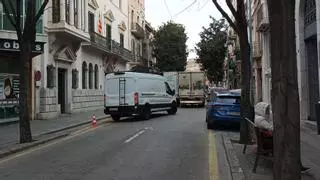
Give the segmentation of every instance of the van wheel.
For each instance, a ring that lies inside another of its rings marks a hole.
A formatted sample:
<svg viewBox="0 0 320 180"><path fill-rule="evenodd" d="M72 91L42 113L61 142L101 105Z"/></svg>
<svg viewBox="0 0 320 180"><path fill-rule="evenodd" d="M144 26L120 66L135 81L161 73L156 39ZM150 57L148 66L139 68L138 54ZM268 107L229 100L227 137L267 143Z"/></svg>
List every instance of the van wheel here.
<svg viewBox="0 0 320 180"><path fill-rule="evenodd" d="M151 117L151 110L149 105L148 104L144 106L142 114L142 118L145 120L149 120Z"/></svg>
<svg viewBox="0 0 320 180"><path fill-rule="evenodd" d="M118 115L111 115L111 116L114 122L115 121L120 121L120 118L122 118Z"/></svg>
<svg viewBox="0 0 320 180"><path fill-rule="evenodd" d="M171 108L170 110L167 110L168 114L172 115L176 114L177 110L177 106L176 103L172 103Z"/></svg>

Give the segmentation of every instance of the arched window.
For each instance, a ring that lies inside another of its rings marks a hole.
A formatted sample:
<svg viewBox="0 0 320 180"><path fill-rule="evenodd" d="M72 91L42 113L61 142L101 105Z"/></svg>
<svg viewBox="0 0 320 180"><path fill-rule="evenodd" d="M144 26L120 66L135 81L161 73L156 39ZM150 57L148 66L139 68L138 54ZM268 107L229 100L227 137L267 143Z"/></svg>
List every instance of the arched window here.
<svg viewBox="0 0 320 180"><path fill-rule="evenodd" d="M95 72L94 76L95 78L94 77L95 81L95 89L99 89L99 71L97 63L94 68L94 74Z"/></svg>
<svg viewBox="0 0 320 180"><path fill-rule="evenodd" d="M82 89L87 89L87 70L88 72L87 63L85 62L83 62L82 67Z"/></svg>
<svg viewBox="0 0 320 180"><path fill-rule="evenodd" d="M93 66L90 62L89 67L89 89L93 89Z"/></svg>

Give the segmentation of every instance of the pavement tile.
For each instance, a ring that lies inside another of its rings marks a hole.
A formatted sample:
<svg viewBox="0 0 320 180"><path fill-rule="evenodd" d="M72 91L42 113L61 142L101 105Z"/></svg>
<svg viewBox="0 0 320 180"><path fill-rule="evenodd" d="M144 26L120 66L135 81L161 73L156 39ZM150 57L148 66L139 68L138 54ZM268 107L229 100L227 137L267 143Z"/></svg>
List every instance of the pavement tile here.
<svg viewBox="0 0 320 180"><path fill-rule="evenodd" d="M317 135L316 130L314 123L301 123L301 141L302 161L304 165L312 169L306 173L302 173L302 180L313 180L320 179L320 135ZM237 158L240 163L240 166L246 179L251 180L273 180L273 165L272 158L265 157L261 157L259 160L256 173L253 173L252 171L255 159L256 145L248 145L247 149L245 154L242 153L243 149L243 145L232 141L231 141L233 149L231 147L229 143L224 143L227 144L226 150L231 152L229 155L233 153L232 150L236 153ZM237 135L233 134L227 134L225 139L230 139L235 140L239 139L239 135Z"/></svg>

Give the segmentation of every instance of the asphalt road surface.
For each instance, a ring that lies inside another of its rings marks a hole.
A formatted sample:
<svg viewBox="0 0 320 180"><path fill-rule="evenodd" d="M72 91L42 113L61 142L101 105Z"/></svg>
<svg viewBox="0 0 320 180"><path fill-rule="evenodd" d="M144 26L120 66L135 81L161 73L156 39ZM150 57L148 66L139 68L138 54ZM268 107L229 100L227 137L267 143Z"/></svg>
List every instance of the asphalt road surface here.
<svg viewBox="0 0 320 180"><path fill-rule="evenodd" d="M0 180L7 180L118 180L204 180L229 179L228 168L221 144L213 131L207 131L205 124L205 109L199 108L187 108L180 109L176 115L172 116L164 114L156 115L150 120L146 121L141 121L133 119L128 119L121 122L104 124L94 128L89 126L76 132L72 135L68 137L24 152L5 159L0 160Z"/></svg>

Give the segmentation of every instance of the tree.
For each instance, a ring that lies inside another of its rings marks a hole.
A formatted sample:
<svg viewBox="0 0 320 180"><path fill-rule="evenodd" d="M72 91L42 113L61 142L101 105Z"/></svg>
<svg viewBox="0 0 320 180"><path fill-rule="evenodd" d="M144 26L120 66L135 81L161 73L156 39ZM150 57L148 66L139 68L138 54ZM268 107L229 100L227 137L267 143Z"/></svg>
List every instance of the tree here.
<svg viewBox="0 0 320 180"><path fill-rule="evenodd" d="M20 138L20 143L30 142L32 141L32 137L30 125L30 117L31 87L31 83L30 78L32 67L32 47L35 43L36 37L36 25L38 21L42 15L49 0L43 0L43 1L39 9L36 9L36 4L38 0L0 0L3 6L3 8L6 14L13 14L13 16L7 16L10 22L15 29L19 46L20 52L19 56L20 78L20 89L19 100L20 114L19 118ZM26 15L25 22L21 22L21 16L23 9L24 4L26 4L26 8L25 13Z"/></svg>
<svg viewBox="0 0 320 180"><path fill-rule="evenodd" d="M203 27L203 31L199 34L201 39L199 43L197 43L196 51L198 56L197 62L201 64L206 73L209 80L217 83L222 80L223 76L223 68L225 55L227 48L225 45L227 36L225 20L223 19L217 20L211 16L210 17L212 20L208 28Z"/></svg>
<svg viewBox="0 0 320 180"><path fill-rule="evenodd" d="M229 24L234 30L238 34L240 43L241 68L241 90L242 88L241 95L241 117L246 117L253 120L254 108L251 102L251 97L250 83L252 72L250 61L250 51L251 49L248 40L247 20L245 10L245 5L243 0L236 0L236 9L232 4L231 0L226 0L227 5L233 16L235 20L233 21L223 8L220 5L216 0L212 0L215 6L226 20L227 20ZM240 143L246 143L248 140L248 127L246 122L243 118L240 125Z"/></svg>
<svg viewBox="0 0 320 180"><path fill-rule="evenodd" d="M299 95L297 79L297 67L295 33L295 0L268 0L269 16L270 21L271 51L272 86L271 96L273 113L274 129L274 154L275 158L274 165L274 180L301 180L300 167L300 118Z"/></svg>
<svg viewBox="0 0 320 180"><path fill-rule="evenodd" d="M161 26L155 34L153 43L154 47L153 54L157 60L156 66L162 71L184 71L186 66L187 54L188 56L186 43L187 39L187 35L186 35L184 26L180 24L175 23L170 21Z"/></svg>

